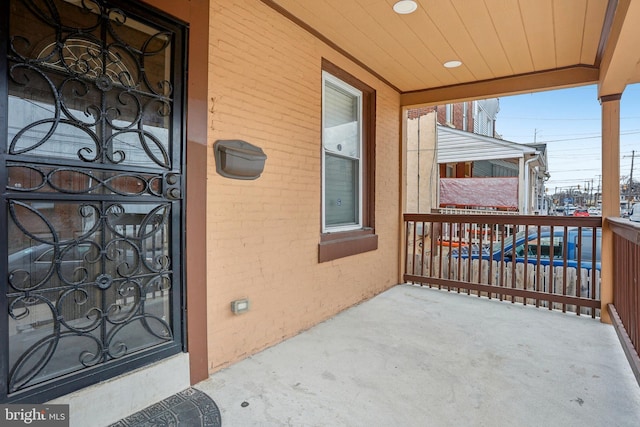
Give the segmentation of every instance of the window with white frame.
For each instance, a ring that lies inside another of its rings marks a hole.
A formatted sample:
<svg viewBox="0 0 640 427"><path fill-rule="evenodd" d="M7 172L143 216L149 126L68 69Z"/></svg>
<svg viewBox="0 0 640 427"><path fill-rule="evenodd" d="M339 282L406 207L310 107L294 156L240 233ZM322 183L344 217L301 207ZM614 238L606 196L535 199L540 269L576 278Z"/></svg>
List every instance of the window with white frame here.
<svg viewBox="0 0 640 427"><path fill-rule="evenodd" d="M322 127L321 158L322 162L321 231L318 247L318 262L325 262L374 250L378 248L378 237L375 231L376 100L376 90L363 81L323 58L322 63Z"/></svg>
<svg viewBox="0 0 640 427"><path fill-rule="evenodd" d="M446 104L445 107L445 123L450 124L454 123L453 122L453 105L451 104Z"/></svg>
<svg viewBox="0 0 640 427"><path fill-rule="evenodd" d="M323 232L352 230L362 228L362 172L362 92L325 71L323 75L322 137L323 143L322 157L323 189L322 196Z"/></svg>
<svg viewBox="0 0 640 427"><path fill-rule="evenodd" d="M467 102L463 102L462 105L462 130L466 131L468 130L468 126L467 107L468 106Z"/></svg>

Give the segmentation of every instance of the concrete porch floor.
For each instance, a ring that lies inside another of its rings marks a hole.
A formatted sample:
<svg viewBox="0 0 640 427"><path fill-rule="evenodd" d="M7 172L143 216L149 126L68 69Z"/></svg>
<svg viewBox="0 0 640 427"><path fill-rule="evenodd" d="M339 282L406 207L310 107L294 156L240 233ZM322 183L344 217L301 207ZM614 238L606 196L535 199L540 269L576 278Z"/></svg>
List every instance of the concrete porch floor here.
<svg viewBox="0 0 640 427"><path fill-rule="evenodd" d="M220 408L223 426L579 426L639 426L640 422L640 388L625 357L613 327L592 319L535 308L408 285L399 285L288 340L214 374L195 386L211 396Z"/></svg>

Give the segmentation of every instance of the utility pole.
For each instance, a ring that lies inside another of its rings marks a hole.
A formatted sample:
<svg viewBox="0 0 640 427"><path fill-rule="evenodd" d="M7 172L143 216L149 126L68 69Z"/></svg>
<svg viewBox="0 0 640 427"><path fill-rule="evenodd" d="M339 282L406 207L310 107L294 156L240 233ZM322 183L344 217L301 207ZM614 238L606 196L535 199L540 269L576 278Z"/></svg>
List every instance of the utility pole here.
<svg viewBox="0 0 640 427"><path fill-rule="evenodd" d="M631 168L629 177L629 181L627 187L626 196L627 200L631 200L633 193L633 172L634 166L635 150L632 151L631 160ZM630 156L628 156L623 156L623 158L626 158Z"/></svg>
<svg viewBox="0 0 640 427"><path fill-rule="evenodd" d="M633 173L634 165L635 149L634 151L633 149L631 159L632 157L631 164L631 168L629 182L628 195L633 196L634 192L633 191Z"/></svg>

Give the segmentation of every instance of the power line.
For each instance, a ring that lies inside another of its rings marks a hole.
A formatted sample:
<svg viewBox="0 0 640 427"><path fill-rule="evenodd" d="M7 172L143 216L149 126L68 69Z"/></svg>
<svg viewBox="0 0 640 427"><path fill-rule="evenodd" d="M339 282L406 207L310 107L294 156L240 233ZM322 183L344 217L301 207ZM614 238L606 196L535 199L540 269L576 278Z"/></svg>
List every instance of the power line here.
<svg viewBox="0 0 640 427"><path fill-rule="evenodd" d="M602 117L594 118L561 118L553 117L555 118L547 117L518 117L500 116L499 119L522 120L530 120L553 121L600 121ZM635 120L640 119L640 116L629 116L625 117L620 117L620 120Z"/></svg>
<svg viewBox="0 0 640 427"><path fill-rule="evenodd" d="M577 139L582 139L601 138L601 131L599 130L597 131L578 133L574 132L568 133L559 133L547 135L548 136L575 136L575 138L570 138L570 140ZM531 133L525 134L509 134L507 139L505 140L512 141L516 139L529 138ZM640 129L631 129L627 130L621 130L621 135L624 135L640 133ZM534 129L534 134L539 134L544 130Z"/></svg>
<svg viewBox="0 0 640 427"><path fill-rule="evenodd" d="M564 141L574 141L586 139L592 139L601 138L601 135L595 135L597 136L581 137L575 138L559 139L543 141L539 141L539 143L559 142ZM620 132L620 135L629 135L640 134L640 130L634 130L632 131L624 132Z"/></svg>

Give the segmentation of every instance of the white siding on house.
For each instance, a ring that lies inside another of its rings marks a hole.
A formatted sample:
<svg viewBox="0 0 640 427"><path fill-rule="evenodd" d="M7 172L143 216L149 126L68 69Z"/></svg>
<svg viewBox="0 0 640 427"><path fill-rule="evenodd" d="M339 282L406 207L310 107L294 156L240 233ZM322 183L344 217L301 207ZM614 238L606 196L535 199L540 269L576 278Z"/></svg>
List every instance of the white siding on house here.
<svg viewBox="0 0 640 427"><path fill-rule="evenodd" d="M484 160L521 158L526 154L534 154L536 150L534 148L524 145L459 130L443 126L438 126L437 131L437 164Z"/></svg>
<svg viewBox="0 0 640 427"><path fill-rule="evenodd" d="M495 98L477 101L475 102L474 121L474 133L491 137L494 136L494 123L496 119L496 116L499 111L499 100Z"/></svg>

